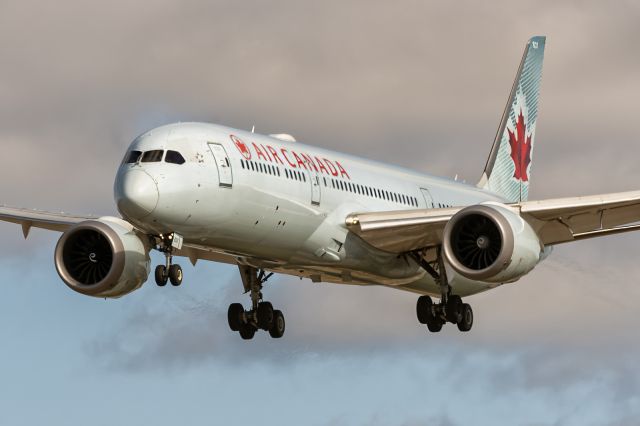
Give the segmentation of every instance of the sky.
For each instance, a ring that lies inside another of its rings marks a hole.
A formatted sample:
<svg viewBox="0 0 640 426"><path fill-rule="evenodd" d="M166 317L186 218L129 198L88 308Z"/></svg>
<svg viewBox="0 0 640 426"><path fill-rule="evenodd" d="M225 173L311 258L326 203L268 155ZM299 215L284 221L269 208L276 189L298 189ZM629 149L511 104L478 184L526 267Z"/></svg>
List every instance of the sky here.
<svg viewBox="0 0 640 426"><path fill-rule="evenodd" d="M169 122L200 120L266 133L288 132L306 143L475 183L481 173L525 44L532 35L548 36L530 191L531 200L638 189L638 100L640 96L640 1L582 1L322 1L73 1L45 2L0 0L0 204L82 214L116 214L111 188L116 169L131 140L144 131ZM246 302L235 267L199 262L195 268L184 260L185 281L181 287L158 288L152 281L125 298L105 301L73 293L57 278L52 255L59 234L35 229L25 243L18 226L0 223L0 265L4 271L0 301L0 425L248 424L375 425L633 425L640 414L640 349L638 235L628 234L558 246L552 256L522 280L467 299L476 313L473 331L462 335L452 325L433 335L415 321L415 295L383 288L338 286L279 276L269 282L265 296L286 314L287 330L281 341L260 333L249 343L227 329L226 310L230 302Z"/></svg>

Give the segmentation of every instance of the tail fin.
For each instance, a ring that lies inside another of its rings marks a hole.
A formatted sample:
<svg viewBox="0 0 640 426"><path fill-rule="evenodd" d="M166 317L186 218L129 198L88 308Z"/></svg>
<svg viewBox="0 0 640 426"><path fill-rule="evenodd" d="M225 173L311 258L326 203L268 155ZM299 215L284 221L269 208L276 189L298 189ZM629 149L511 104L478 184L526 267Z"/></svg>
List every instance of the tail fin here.
<svg viewBox="0 0 640 426"><path fill-rule="evenodd" d="M510 202L527 201L537 116L538 118L538 102L546 37L542 36L537 36L530 39L526 47L488 159L481 179L477 186L496 193L504 197Z"/></svg>

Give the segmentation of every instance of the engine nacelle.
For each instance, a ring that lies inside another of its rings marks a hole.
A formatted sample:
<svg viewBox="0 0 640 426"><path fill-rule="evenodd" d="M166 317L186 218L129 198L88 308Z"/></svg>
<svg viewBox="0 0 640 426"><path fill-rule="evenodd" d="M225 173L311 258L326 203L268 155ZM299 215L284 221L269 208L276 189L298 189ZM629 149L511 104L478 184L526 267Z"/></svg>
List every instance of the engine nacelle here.
<svg viewBox="0 0 640 426"><path fill-rule="evenodd" d="M506 206L493 204L480 204L467 207L454 215L444 229L443 242L444 253L447 261L454 270L466 278L483 282L502 283L515 281L533 269L542 258L544 249L536 233L526 221Z"/></svg>
<svg viewBox="0 0 640 426"><path fill-rule="evenodd" d="M150 265L149 248L136 234L132 225L120 219L106 217L95 220L91 220L79 223L64 233L58 242L55 251L55 266L60 277L72 290L86 295L103 298L118 298L140 288L150 274Z"/></svg>

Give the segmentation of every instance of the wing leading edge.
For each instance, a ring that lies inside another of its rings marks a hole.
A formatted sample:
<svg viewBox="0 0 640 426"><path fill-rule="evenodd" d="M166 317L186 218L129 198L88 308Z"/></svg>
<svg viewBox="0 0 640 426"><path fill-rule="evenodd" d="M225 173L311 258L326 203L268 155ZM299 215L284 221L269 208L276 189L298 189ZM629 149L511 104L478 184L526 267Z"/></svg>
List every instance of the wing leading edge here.
<svg viewBox="0 0 640 426"><path fill-rule="evenodd" d="M640 230L640 191L627 192L588 196L522 202L508 205L531 225L544 245L551 245L620 233ZM453 215L464 207L455 208L361 213L355 213L347 216L346 227L371 245L382 250L395 253L401 253L441 245L444 228Z"/></svg>
<svg viewBox="0 0 640 426"><path fill-rule="evenodd" d="M61 232L65 231L74 225L86 220L97 219L95 216L84 216L72 215L64 213L54 213L35 210L6 207L0 207L0 221L8 222L22 225L23 234L25 238L28 236L29 232L32 227Z"/></svg>

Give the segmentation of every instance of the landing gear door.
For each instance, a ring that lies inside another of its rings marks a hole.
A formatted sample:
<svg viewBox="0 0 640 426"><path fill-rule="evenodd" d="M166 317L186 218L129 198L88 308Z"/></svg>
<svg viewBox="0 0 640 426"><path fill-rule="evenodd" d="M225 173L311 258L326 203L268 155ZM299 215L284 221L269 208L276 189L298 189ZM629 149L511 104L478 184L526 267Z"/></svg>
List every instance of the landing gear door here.
<svg viewBox="0 0 640 426"><path fill-rule="evenodd" d="M421 188L421 191L426 204L426 208L434 208L433 199L428 189L424 188Z"/></svg>
<svg viewBox="0 0 640 426"><path fill-rule="evenodd" d="M221 144L213 143L208 143L209 148L214 158L217 167L219 179L219 185L225 187L232 187L233 179L231 165L229 158L224 148Z"/></svg>

